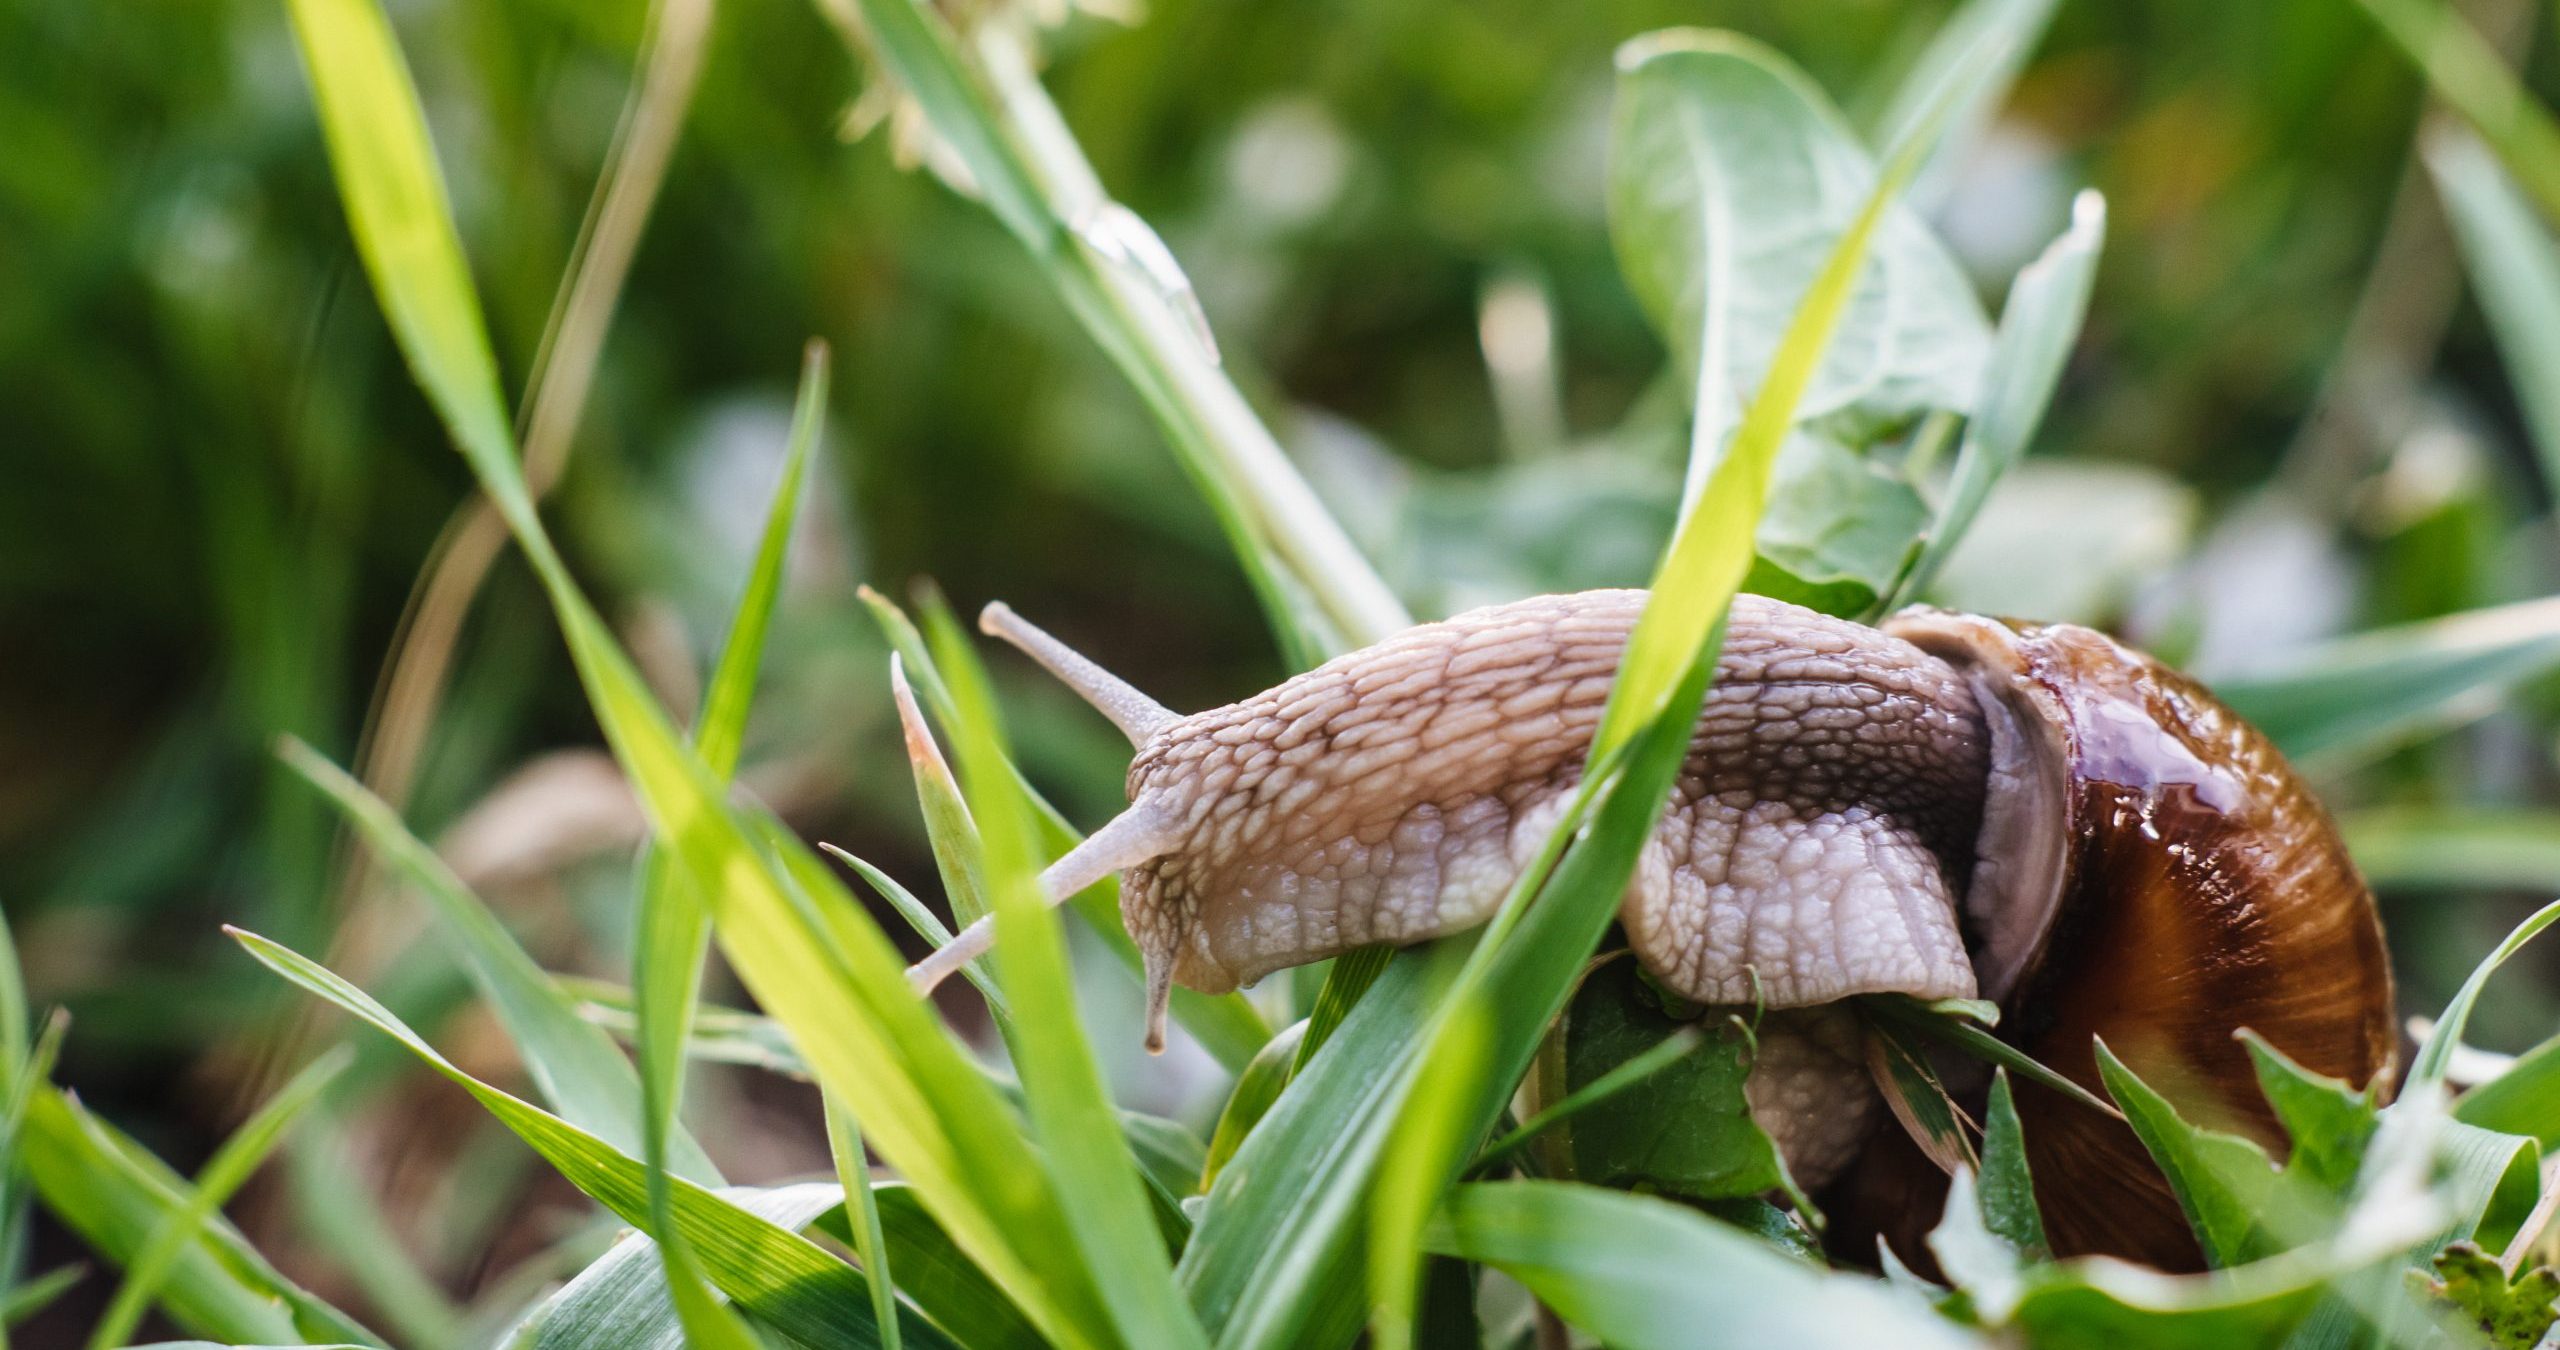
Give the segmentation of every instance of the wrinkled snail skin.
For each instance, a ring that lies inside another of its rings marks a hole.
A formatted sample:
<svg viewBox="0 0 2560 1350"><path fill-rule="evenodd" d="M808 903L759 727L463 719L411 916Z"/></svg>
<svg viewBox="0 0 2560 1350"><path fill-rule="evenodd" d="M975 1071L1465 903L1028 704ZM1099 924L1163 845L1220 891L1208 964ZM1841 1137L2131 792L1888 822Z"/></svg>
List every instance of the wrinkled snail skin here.
<svg viewBox="0 0 2560 1350"><path fill-rule="evenodd" d="M2095 1085L2094 1036L2194 1114L2279 1140L2233 1031L2250 1026L2306 1066L2361 1084L2385 1068L2391 1044L2390 988L2374 907L2327 818L2269 743L2193 683L2091 630L1914 610L1872 629L1757 596L1733 603L1717 671L1683 770L1619 911L1630 949L1661 984L1700 1003L1815 1010L1862 993L1991 998L2005 1010L2000 1033L2076 1080ZM1229 706L1179 717L996 606L984 620L1100 707L1136 744L1127 810L1042 876L1053 899L1120 870L1123 916L1148 965L1153 1046L1171 982L1214 993L1364 945L1414 943L1484 922L1571 797L1645 593L1600 591L1520 600L1420 626ZM1808 1189L1831 1183L1882 1232L1909 1258L1944 1182L1896 1130L1877 1128L1876 1090L1817 1017L1747 1085L1758 1118ZM2123 1125L2024 1084L2018 1102L2054 1245L2192 1266L2196 1254L2161 1179ZM927 988L992 940L977 926L914 971Z"/></svg>
<svg viewBox="0 0 2560 1350"><path fill-rule="evenodd" d="M2234 1031L2245 1026L2306 1067L2360 1086L2387 1071L2395 1044L2391 983L2377 910L2329 817L2271 743L2192 680L2091 630L1914 610L1885 627L1966 671L1993 712L1995 793L1987 813L1985 856L2053 858L2053 871L1979 880L1967 908L2007 905L2009 923L1975 930L2007 936L2013 987L2000 991L2004 1035L2073 1080L2096 1089L2096 1038L2195 1120L2252 1135L2281 1154L2284 1141ZM2172 1269L2197 1267L2201 1257L2166 1184L2128 1128L2029 1083L2016 1088L2023 1133L2053 1246L2063 1255L2101 1251Z"/></svg>

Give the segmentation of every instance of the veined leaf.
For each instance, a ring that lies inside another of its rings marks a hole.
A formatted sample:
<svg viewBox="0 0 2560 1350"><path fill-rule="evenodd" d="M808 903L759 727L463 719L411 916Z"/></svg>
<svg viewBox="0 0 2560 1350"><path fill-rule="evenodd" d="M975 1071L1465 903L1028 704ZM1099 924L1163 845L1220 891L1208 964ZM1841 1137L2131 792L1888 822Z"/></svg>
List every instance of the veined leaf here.
<svg viewBox="0 0 2560 1350"><path fill-rule="evenodd" d="M1995 1074L1985 1114L1978 1196L1985 1226L2029 1262L2048 1260L2050 1256L2007 1071L1999 1070Z"/></svg>
<svg viewBox="0 0 2560 1350"><path fill-rule="evenodd" d="M2209 1265L2233 1267L2273 1253L2278 1243L2264 1227L2265 1209L2275 1181L2275 1167L2258 1144L2236 1135L2199 1128L2182 1119L2167 1099L2144 1083L2100 1041L2094 1051L2103 1083L2166 1178L2194 1230Z"/></svg>

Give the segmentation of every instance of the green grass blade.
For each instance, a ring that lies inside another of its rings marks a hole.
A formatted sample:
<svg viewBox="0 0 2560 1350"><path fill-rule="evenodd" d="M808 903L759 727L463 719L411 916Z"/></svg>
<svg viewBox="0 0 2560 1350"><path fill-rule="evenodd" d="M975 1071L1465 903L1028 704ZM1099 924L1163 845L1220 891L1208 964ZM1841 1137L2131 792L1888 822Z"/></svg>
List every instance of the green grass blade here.
<svg viewBox="0 0 2560 1350"><path fill-rule="evenodd" d="M851 1220L851 1236L857 1257L871 1285L875 1316L882 1328L885 1350L899 1350L895 1304L895 1286L866 1153L857 1120L839 1099L829 1095L822 1101L831 1155Z"/></svg>
<svg viewBox="0 0 2560 1350"><path fill-rule="evenodd" d="M952 912L954 926L964 928L990 913L986 879L974 842L978 834L960 786L927 727L904 674L902 657L891 655L891 683L928 842ZM1001 776L1011 779L1009 762Z"/></svg>
<svg viewBox="0 0 2560 1350"><path fill-rule="evenodd" d="M2535 1138L2547 1153L2560 1149L2560 1037L2554 1037L2521 1056L2501 1075L2470 1090L2457 1099L2452 1110L2457 1120L2484 1129Z"/></svg>
<svg viewBox="0 0 2560 1350"><path fill-rule="evenodd" d="M2454 808L2383 808L2346 814L2338 822L2359 870L2377 889L2496 890L2560 893L2560 813L2467 806Z"/></svg>
<svg viewBox="0 0 2560 1350"><path fill-rule="evenodd" d="M1971 525L1999 479L2025 455L2055 391L2084 320L2106 228L2104 199L2092 190L2075 198L2071 225L2015 278L1997 330L1979 397L1969 418L1944 500L1931 524L1920 554L1896 592L1892 604L1917 597L1932 582Z"/></svg>
<svg viewBox="0 0 2560 1350"><path fill-rule="evenodd" d="M15 1285L0 1296L0 1325L13 1327L31 1318L51 1305L83 1279L88 1272L86 1267L76 1264L59 1267Z"/></svg>
<svg viewBox="0 0 2560 1350"><path fill-rule="evenodd" d="M2449 1003L2414 1059L2402 1088L2403 1095L2442 1083L2455 1047L2459 1044L2471 1014L2489 978L2526 943L2560 919L2560 901L2555 901L2525 919L2475 968Z"/></svg>
<svg viewBox="0 0 2560 1350"><path fill-rule="evenodd" d="M685 1054L710 938L710 914L678 869L653 848L644 859L633 968L642 1094L644 1159L651 1170L651 1215L677 1310L692 1343L721 1350L750 1350L752 1334L717 1302L672 1217L667 1176L678 1137ZM775 488L746 585L711 679L693 741L709 773L724 783L735 776L770 626L782 589L790 535L821 429L828 388L828 354L823 342L807 346L780 480Z"/></svg>
<svg viewBox="0 0 2560 1350"><path fill-rule="evenodd" d="M187 1207L190 1187L184 1180L59 1090L45 1085L29 1101L22 1150L25 1169L47 1209L91 1248L119 1262L131 1259L170 1216ZM227 1342L251 1344L356 1342L376 1346L384 1344L358 1323L284 1277L217 1215L198 1225L161 1282L158 1301L171 1320L188 1332Z"/></svg>
<svg viewBox="0 0 2560 1350"><path fill-rule="evenodd" d="M505 1028L539 1091L565 1118L629 1152L641 1146L640 1085L632 1066L607 1034L578 1015L575 1004L524 951L502 923L429 846L409 832L388 805L299 740L288 739L279 746L280 759L330 799L373 849L423 896L472 981ZM689 1178L716 1183L719 1176L697 1144L686 1137L674 1141L670 1156Z"/></svg>
<svg viewBox="0 0 2560 1350"><path fill-rule="evenodd" d="M2214 680L2215 692L2292 757L2345 759L2369 755L2418 735L2480 716L2494 694L2560 667L2560 599L2546 599L2476 610L2443 618L2373 630L2338 639L2287 658L2280 667Z"/></svg>
<svg viewBox="0 0 2560 1350"><path fill-rule="evenodd" d="M1416 1074L1407 1108L1396 1119L1384 1145L1378 1180L1371 1197L1368 1247L1370 1344L1381 1350L1409 1350L1415 1343L1416 1312L1422 1280L1424 1230L1442 1195L1445 1159L1467 1153L1481 1136L1483 1125L1471 1118L1470 1103L1482 1093L1481 1079L1488 1073L1488 1024L1477 1003L1463 1001L1451 1014L1450 1031L1433 1045L1434 1056Z"/></svg>
<svg viewBox="0 0 2560 1350"><path fill-rule="evenodd" d="M971 1262L933 1218L910 1187L899 1183L883 1183L873 1189L886 1243L895 1254L901 1292L955 1338L973 1350L1035 1350L1046 1343L1018 1307ZM850 1229L838 1235L850 1243Z"/></svg>
<svg viewBox="0 0 2560 1350"><path fill-rule="evenodd" d="M1928 158L1915 175L1908 197L1916 210L1929 211L1942 201L1960 165L1976 149L2029 55L2049 26L2059 0L1966 0L1942 24L1896 90L1874 130L1870 143L1887 151L1932 133L1933 124L1940 125Z"/></svg>
<svg viewBox="0 0 2560 1350"><path fill-rule="evenodd" d="M689 1182L676 1182L674 1214L711 1277L732 1299L787 1334L818 1344L876 1346L880 1340L864 1276L797 1234L740 1208ZM228 930L254 958L292 983L328 1001L391 1037L473 1097L581 1190L630 1223L642 1223L647 1215L647 1169L638 1160L573 1124L479 1081L459 1069L369 995L298 953L251 933ZM910 1342L945 1345L930 1327L918 1321L903 1328Z"/></svg>
<svg viewBox="0 0 2560 1350"><path fill-rule="evenodd" d="M691 1344L664 1275L657 1244L644 1232L634 1231L594 1260L527 1317L510 1344L510 1350L688 1350ZM790 1232L800 1233L837 1206L836 1188L821 1182L768 1188L729 1188L719 1193L722 1200Z"/></svg>
<svg viewBox="0 0 2560 1350"><path fill-rule="evenodd" d="M818 847L847 865L896 910L929 945L937 948L953 940L951 930L915 895L876 866L832 845L822 844ZM991 1015L1001 1027L1010 1023L1011 1010L985 956L964 965L961 971L986 1000Z"/></svg>
<svg viewBox="0 0 2560 1350"><path fill-rule="evenodd" d="M2551 225L2537 215L2512 178L2475 136L2447 130L2427 137L2424 155L2454 229L2472 280L2472 289L2488 319L2540 460L2545 486L2560 490L2560 244L2555 244Z"/></svg>
<svg viewBox="0 0 2560 1350"><path fill-rule="evenodd" d="M1708 1035L1697 1028L1688 1026L1665 1037L1648 1049L1624 1061L1545 1108L1486 1147L1470 1165L1470 1175L1480 1175L1531 1142L1541 1134L1639 1084L1711 1043Z"/></svg>
<svg viewBox="0 0 2560 1350"><path fill-rule="evenodd" d="M1238 994L1208 995L1177 987L1173 990L1172 1017L1229 1070L1241 1072L1271 1037L1270 1027L1251 1002ZM902 609L866 585L859 595L903 664L928 710L947 732L957 721L950 694L924 637ZM1134 980L1141 976L1142 963L1118 913L1116 880L1106 879L1077 896L1069 905ZM1018 766L1007 766L1038 814L1044 855L1055 859L1082 841L1083 835L1021 775ZM936 946L949 940L947 929L938 936L910 912L907 892L891 883L882 892ZM994 987L984 960L971 964L972 978L984 993ZM876 869L838 853L877 888Z"/></svg>
<svg viewBox="0 0 2560 1350"><path fill-rule="evenodd" d="M2560 225L2560 128L2493 47L2450 6L2439 0L2358 0L2367 13L2418 69L2437 98L2461 116L2494 150L2551 221Z"/></svg>
<svg viewBox="0 0 2560 1350"><path fill-rule="evenodd" d="M350 1159L344 1131L324 1104L290 1139L286 1152L297 1232L313 1244L333 1254L346 1276L401 1344L444 1345L457 1344L464 1336L464 1316L433 1277L412 1260L376 1198L368 1177Z"/></svg>
<svg viewBox="0 0 2560 1350"><path fill-rule="evenodd" d="M353 1059L341 1049L312 1061L224 1141L198 1175L185 1205L164 1217L128 1265L123 1281L95 1326L89 1341L91 1350L114 1350L129 1340L176 1261L200 1229L263 1164L288 1131Z"/></svg>
<svg viewBox="0 0 2560 1350"><path fill-rule="evenodd" d="M1939 1317L1925 1302L1875 1280L1825 1271L1691 1210L1655 1198L1559 1182L1472 1183L1455 1189L1429 1239L1431 1250L1492 1266L1516 1278L1573 1325L1611 1346L1642 1350L1716 1344L1849 1350L1891 1345L1901 1350L1954 1350L1979 1344L1971 1334Z"/></svg>
<svg viewBox="0 0 2560 1350"><path fill-rule="evenodd" d="M1200 1172L1199 1189L1205 1193L1298 1071L1298 1051L1308 1026L1303 1020L1280 1033L1237 1075L1211 1135Z"/></svg>
<svg viewBox="0 0 2560 1350"><path fill-rule="evenodd" d="M1022 1078L1030 1116L1066 1219L1123 1340L1132 1345L1204 1348L1209 1343L1177 1288L1141 1179L1129 1161L1118 1118L1083 1033L1062 929L1040 889L1034 816L1010 774L998 714L983 671L949 614L938 607L927 612L927 634L959 713L953 730L968 782L971 813L978 823L986 881L997 930L994 962L1015 1017L1009 1030L1014 1066Z"/></svg>

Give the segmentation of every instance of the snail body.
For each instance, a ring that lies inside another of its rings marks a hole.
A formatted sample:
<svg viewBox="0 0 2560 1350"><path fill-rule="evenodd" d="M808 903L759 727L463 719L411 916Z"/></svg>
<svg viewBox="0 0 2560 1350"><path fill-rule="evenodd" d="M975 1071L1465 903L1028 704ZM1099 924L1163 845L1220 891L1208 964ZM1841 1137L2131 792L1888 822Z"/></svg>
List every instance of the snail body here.
<svg viewBox="0 0 2560 1350"><path fill-rule="evenodd" d="M1993 999L2004 1008L2002 1033L2077 1081L2096 1083L2091 1039L2102 1038L2136 1068L2211 1094L2221 1118L2272 1127L2232 1031L2248 1025L2310 1068L2360 1083L2384 1068L2390 1047L2390 989L2374 907L2327 818L2269 744L2192 682L2094 632L1915 609L1875 629L1760 597L1739 596L1683 770L1619 911L1629 948L1657 982L1690 1000L1788 1013L1867 994ZM1420 626L1227 706L1181 717L997 606L984 619L1110 715L1137 747L1127 781L1132 806L1043 874L1055 898L1121 871L1123 916L1147 963L1152 1048L1172 982L1214 993L1364 945L1416 943L1483 923L1539 846L1574 790L1644 592L1598 591L1520 600ZM2047 1216L2058 1249L2112 1251L2176 1265L2185 1228L2149 1160L2122 1124L2038 1090L2019 1093L2033 1167L2073 1178ZM1808 1187L1871 1168L1857 1146L1875 1113L1865 1068L1826 1035L1771 1058L1772 1078L1751 1083L1754 1111ZM987 947L986 929L968 931L915 969L927 987Z"/></svg>

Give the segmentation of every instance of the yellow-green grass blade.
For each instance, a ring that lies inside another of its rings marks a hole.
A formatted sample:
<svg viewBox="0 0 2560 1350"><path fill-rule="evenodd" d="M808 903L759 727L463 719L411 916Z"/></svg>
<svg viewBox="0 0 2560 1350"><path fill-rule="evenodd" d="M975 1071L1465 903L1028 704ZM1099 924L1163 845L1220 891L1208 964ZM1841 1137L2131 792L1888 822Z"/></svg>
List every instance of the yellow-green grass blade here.
<svg viewBox="0 0 2560 1350"><path fill-rule="evenodd" d="M965 771L997 936L994 966L1015 1014L1008 1034L1031 1120L1069 1227L1124 1343L1172 1349L1209 1343L1176 1285L1143 1181L1129 1158L1119 1120L1083 1032L1062 928L1041 891L1034 816L1009 770L999 716L983 670L947 611L935 606L926 615L929 640L956 705L954 734Z"/></svg>
<svg viewBox="0 0 2560 1350"><path fill-rule="evenodd" d="M91 1248L113 1260L126 1261L138 1254L165 1220L187 1208L190 1186L140 1146L92 1115L67 1093L49 1085L39 1087L28 1104L21 1154L26 1172L47 1209ZM285 1278L228 1223L215 1216L201 1223L170 1265L159 1290L160 1305L175 1324L191 1333L231 1343L359 1343L378 1346L385 1343L347 1316Z"/></svg>
<svg viewBox="0 0 2560 1350"><path fill-rule="evenodd" d="M1369 1342L1380 1350L1409 1350L1415 1343L1416 1310L1421 1286L1423 1233L1442 1196L1440 1170L1445 1159L1467 1152L1481 1135L1483 1126L1471 1117L1468 1104L1483 1093L1480 1081L1488 1072L1487 1020L1476 1003L1460 1002L1450 1014L1449 1030L1434 1047L1436 1054L1418 1073L1406 1108L1396 1119L1384 1146L1377 1184L1370 1199L1369 1263Z"/></svg>
<svg viewBox="0 0 2560 1350"><path fill-rule="evenodd" d="M633 967L641 1074L644 1158L651 1170L652 1230L658 1237L674 1303L692 1343L718 1350L749 1350L752 1335L717 1303L672 1219L666 1176L670 1169L671 1141L679 1137L684 1060L710 935L710 915L679 870L653 848L644 858ZM707 770L724 783L736 772L773 614L782 589L790 536L811 459L820 436L828 386L828 353L823 343L811 342L806 350L784 462L736 614L714 670L693 740Z"/></svg>
<svg viewBox="0 0 2560 1350"><path fill-rule="evenodd" d="M984 1082L903 979L903 964L877 928L858 923L848 944L823 943L708 771L686 746L574 583L543 529L518 471L494 369L412 87L380 10L368 0L297 0L292 7L352 226L378 298L411 366L548 591L597 716L643 802L657 837L708 900L722 947L756 996L796 1035L821 1083L860 1105L882 1155L914 1181L952 1235L1061 1344L1091 1345L1108 1323L1067 1239L1044 1173Z"/></svg>
<svg viewBox="0 0 2560 1350"><path fill-rule="evenodd" d="M6 1087L0 1091L0 1207L0 1262L0 1270L10 1270L24 1253L24 1187L21 1148L27 1113L38 1089L48 1086L68 1025L68 1015L57 1008L31 1046L24 1046L0 1062L0 1080ZM14 988L20 979L13 948L0 951L0 967L6 967L5 978ZM6 1350L9 1319L0 1317L0 1350ZM0 934L6 934L5 921L0 921Z"/></svg>
<svg viewBox="0 0 2560 1350"><path fill-rule="evenodd" d="M14 1326L31 1318L51 1305L81 1281L88 1274L86 1266L74 1264L59 1267L19 1283L0 1295L0 1325Z"/></svg>
<svg viewBox="0 0 2560 1350"><path fill-rule="evenodd" d="M220 1146L197 1177L185 1205L164 1216L126 1268L125 1278L92 1330L90 1350L114 1350L130 1339L177 1260L201 1228L264 1163L285 1135L353 1059L341 1048L317 1059L294 1076Z"/></svg>
<svg viewBox="0 0 2560 1350"><path fill-rule="evenodd" d="M629 1062L607 1033L579 1016L574 1002L523 949L503 924L431 848L408 831L391 808L352 777L300 741L289 738L280 744L279 758L331 801L374 850L423 896L462 965L503 1026L538 1090L565 1118L627 1151L639 1149L642 1137L639 1082ZM674 1142L672 1154L677 1167L692 1179L717 1185L719 1175L690 1136Z"/></svg>
<svg viewBox="0 0 2560 1350"><path fill-rule="evenodd" d="M857 1119L836 1097L826 1096L823 1102L830 1152L850 1218L850 1236L859 1261L871 1283L875 1315L881 1325L885 1350L900 1350L894 1309L895 1287L865 1148Z"/></svg>
<svg viewBox="0 0 2560 1350"><path fill-rule="evenodd" d="M674 1215L713 1281L737 1303L783 1332L814 1344L872 1346L880 1343L865 1277L798 1234L727 1202L705 1188L678 1179L673 1194ZM232 929L233 937L262 965L388 1035L472 1096L575 1186L628 1222L644 1223L648 1204L646 1166L591 1133L464 1073L369 995L301 954L254 934ZM902 1329L911 1343L948 1344L919 1319Z"/></svg>
<svg viewBox="0 0 2560 1350"><path fill-rule="evenodd" d="M1230 1071L1241 1072L1271 1037L1270 1027L1257 1009L1240 994L1209 995L1178 987L1173 990L1172 1016ZM899 655L925 706L948 732L957 716L938 666L923 636L903 610L873 589L864 586L859 595L890 644ZM1118 912L1116 880L1106 879L1076 896L1069 906L1104 943L1131 978L1140 976L1142 963ZM1037 812L1045 857L1055 859L1082 841L1082 834L1022 776L1017 765L1007 767Z"/></svg>

